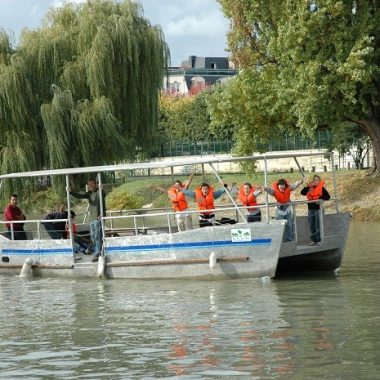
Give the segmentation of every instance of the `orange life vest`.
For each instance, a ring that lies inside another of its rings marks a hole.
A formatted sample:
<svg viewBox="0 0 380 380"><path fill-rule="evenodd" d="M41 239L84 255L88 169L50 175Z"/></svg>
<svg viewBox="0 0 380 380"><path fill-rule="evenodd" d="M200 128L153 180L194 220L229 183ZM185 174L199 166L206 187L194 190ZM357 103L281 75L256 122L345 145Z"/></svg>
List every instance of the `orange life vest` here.
<svg viewBox="0 0 380 380"><path fill-rule="evenodd" d="M255 190L256 192L256 188L252 187L247 196L244 192L244 185L242 185L239 190L239 194L238 195L239 199L245 207L246 206L255 206L257 205L257 201L255 196L254 195ZM249 211L255 210L255 208L250 208Z"/></svg>
<svg viewBox="0 0 380 380"><path fill-rule="evenodd" d="M172 203L172 206L175 212L187 210L188 206L184 193L173 186L169 189L168 194L169 197Z"/></svg>
<svg viewBox="0 0 380 380"><path fill-rule="evenodd" d="M199 187L195 189L195 199L199 210L205 210L214 209L214 194L213 196L214 191L213 187L209 187L209 191L207 195L208 196L204 196L201 190L201 187ZM203 213L206 214L210 214L208 213Z"/></svg>
<svg viewBox="0 0 380 380"><path fill-rule="evenodd" d="M281 192L278 187L277 182L273 183L272 187L274 191L274 196L276 199L280 204L285 204L289 202L290 201L291 191L289 184L287 185L289 186L284 189L284 192Z"/></svg>
<svg viewBox="0 0 380 380"><path fill-rule="evenodd" d="M316 186L309 186L309 189L307 194L306 195L308 200L311 201L320 199L322 197L323 187L325 183L324 181L320 181L320 183Z"/></svg>

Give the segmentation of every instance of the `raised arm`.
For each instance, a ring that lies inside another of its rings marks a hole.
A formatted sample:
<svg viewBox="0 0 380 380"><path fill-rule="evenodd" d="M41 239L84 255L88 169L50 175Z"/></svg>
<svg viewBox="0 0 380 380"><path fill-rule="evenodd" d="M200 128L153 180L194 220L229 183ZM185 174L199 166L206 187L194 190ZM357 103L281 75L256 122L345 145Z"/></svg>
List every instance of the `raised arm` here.
<svg viewBox="0 0 380 380"><path fill-rule="evenodd" d="M299 180L291 184L290 187L291 191L294 191L295 190L304 182L305 178L304 176L303 178L302 178Z"/></svg>
<svg viewBox="0 0 380 380"><path fill-rule="evenodd" d="M184 185L184 189L188 189L193 179L194 173L192 173L189 178L188 180Z"/></svg>

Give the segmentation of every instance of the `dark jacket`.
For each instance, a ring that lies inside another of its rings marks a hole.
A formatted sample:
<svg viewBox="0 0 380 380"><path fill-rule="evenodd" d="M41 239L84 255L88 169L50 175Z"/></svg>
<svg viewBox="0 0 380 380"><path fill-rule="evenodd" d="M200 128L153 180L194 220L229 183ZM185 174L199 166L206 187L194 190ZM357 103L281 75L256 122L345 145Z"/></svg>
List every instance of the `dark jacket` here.
<svg viewBox="0 0 380 380"><path fill-rule="evenodd" d="M322 195L319 199L325 200L329 200L330 199L330 195L327 190L323 187L322 188ZM308 203L308 209L311 210L319 210L320 208L320 204L316 202L317 203ZM301 194L305 196L306 196L309 190L309 186L305 186L301 191Z"/></svg>
<svg viewBox="0 0 380 380"><path fill-rule="evenodd" d="M65 232L66 228L66 222L64 221L57 222L53 222L53 220L60 219L67 219L68 217L68 212L66 211L62 212L56 211L58 212L53 212L49 213L45 216L43 220L48 220L53 224L55 229L60 232Z"/></svg>
<svg viewBox="0 0 380 380"><path fill-rule="evenodd" d="M69 194L78 199L86 199L88 200L90 205L92 206L96 206L97 212L97 217L101 216L100 201L100 191L96 189L96 196L94 201L92 201L90 196L91 192L90 191L82 193L75 192L73 191ZM102 193L103 213L102 217L106 215L106 210L105 199L106 195L103 189Z"/></svg>

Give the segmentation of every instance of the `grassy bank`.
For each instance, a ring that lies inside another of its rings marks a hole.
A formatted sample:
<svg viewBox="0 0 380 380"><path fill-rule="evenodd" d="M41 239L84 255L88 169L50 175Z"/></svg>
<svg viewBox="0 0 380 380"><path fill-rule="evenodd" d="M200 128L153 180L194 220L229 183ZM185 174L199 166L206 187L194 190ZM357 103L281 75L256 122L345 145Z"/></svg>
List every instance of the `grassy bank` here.
<svg viewBox="0 0 380 380"><path fill-rule="evenodd" d="M380 178L371 177L367 175L367 171L340 171L336 173L336 185L340 202L341 210L352 212L354 220L363 221L380 221L380 210L378 206L380 203ZM158 188L169 188L171 182L170 178L139 178L135 177L120 186L109 193L107 197L108 209L137 208L147 204L153 207L162 207L169 206L166 193ZM234 184L240 185L242 183L247 181L260 185L264 184L264 178L262 174L258 174L251 177L241 174L224 174L222 177L223 182L229 185ZM294 181L300 178L299 173L277 173L269 175L268 182L271 184L281 177ZM321 176L326 182L326 186L332 197L334 193L333 188L333 179L331 173L322 173ZM206 177L206 181L212 184L217 188L220 186L215 177L210 175ZM195 176L192 184L191 189L203 182L202 176ZM293 198L298 200L305 199L297 189L294 194ZM326 202L326 208L334 208L333 202ZM186 182L187 177L179 177L179 179ZM192 201L191 207L195 207Z"/></svg>
<svg viewBox="0 0 380 380"><path fill-rule="evenodd" d="M366 171L345 171L336 172L336 184L341 210L351 212L355 221L380 221L380 178L368 176ZM112 187L107 185L107 210L114 210L139 208L143 206L156 207L170 207L165 189L170 187L172 180L168 177L130 177L126 183ZM28 213L42 214L55 210L59 201L66 202L64 198L59 199L51 190L34 193L28 208L24 203L22 207ZM248 181L255 185L264 185L264 179L263 174L259 173L251 177L241 174L225 174L221 176L223 181L230 186L234 184L239 185ZM280 178L285 178L293 182L300 178L300 173L277 173L268 175L268 183L271 184ZM326 181L326 187L333 198L334 192L333 179L331 173L320 173L321 177ZM87 205L87 201L80 201L72 198L72 205L77 212L84 211ZM221 186L213 175L209 175L204 180L217 188ZM203 182L202 175L194 176L191 188L198 186ZM306 198L300 195L300 191L296 190L293 194L293 200L303 200ZM224 197L216 203L230 203L228 197ZM325 202L326 208L335 208L334 202ZM186 181L187 177L179 176L178 180ZM259 202L264 202L264 196L259 196ZM195 209L196 205L190 201L190 207ZM308 178L312 178L310 172Z"/></svg>

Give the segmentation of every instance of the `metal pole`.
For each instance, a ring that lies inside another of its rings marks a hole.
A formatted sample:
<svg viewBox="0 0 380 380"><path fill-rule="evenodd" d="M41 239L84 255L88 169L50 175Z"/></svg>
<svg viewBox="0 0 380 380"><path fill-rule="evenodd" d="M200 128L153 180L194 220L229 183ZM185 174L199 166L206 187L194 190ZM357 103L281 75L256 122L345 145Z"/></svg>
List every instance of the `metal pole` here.
<svg viewBox="0 0 380 380"><path fill-rule="evenodd" d="M303 172L302 168L299 163L297 159L297 157L293 156L295 157L293 157L296 163L297 167L298 167L300 172L303 178L304 176L305 178L304 170Z"/></svg>
<svg viewBox="0 0 380 380"><path fill-rule="evenodd" d="M337 195L336 177L335 172L334 155L333 151L332 153L331 151L331 158L332 172L333 182L334 194L336 210L337 214L339 211L339 203Z"/></svg>
<svg viewBox="0 0 380 380"><path fill-rule="evenodd" d="M323 208L323 204L320 204L319 214L320 224L320 237L322 242L324 239L324 226L323 215L324 217Z"/></svg>
<svg viewBox="0 0 380 380"><path fill-rule="evenodd" d="M171 215L167 214L167 218L168 228L169 234L172 234L171 225L170 216Z"/></svg>
<svg viewBox="0 0 380 380"><path fill-rule="evenodd" d="M268 183L267 172L268 172L267 159L268 158L264 157L264 186L267 187L268 187ZM264 192L266 193L265 197L266 211L266 223L269 223L269 206L268 201L269 197L268 192Z"/></svg>
<svg viewBox="0 0 380 380"><path fill-rule="evenodd" d="M295 241L298 242L298 234L297 223L296 208L296 204L292 204L293 213L293 217L294 233Z"/></svg>
<svg viewBox="0 0 380 380"><path fill-rule="evenodd" d="M104 213L103 202L103 191L102 186L101 173L99 172L97 176L98 177L99 191L100 212L100 219L102 235L101 240L102 238L102 242L100 255L103 256L104 256L105 233L105 223L103 217Z"/></svg>
<svg viewBox="0 0 380 380"><path fill-rule="evenodd" d="M67 173L65 177L66 183L66 191L67 205L67 209L68 217L67 215L68 220L67 222L69 227L68 232L69 230L69 237L71 240L72 247L73 249L73 254L74 252L74 239L72 231L71 211L70 192L69 176Z"/></svg>
<svg viewBox="0 0 380 380"><path fill-rule="evenodd" d="M225 188L225 190L228 196L245 223L247 223L247 220L245 216L241 211L239 207L236 203L232 196L227 188ZM222 180L218 174L212 163L209 163L210 166L216 177L222 186L224 186L224 184Z"/></svg>

